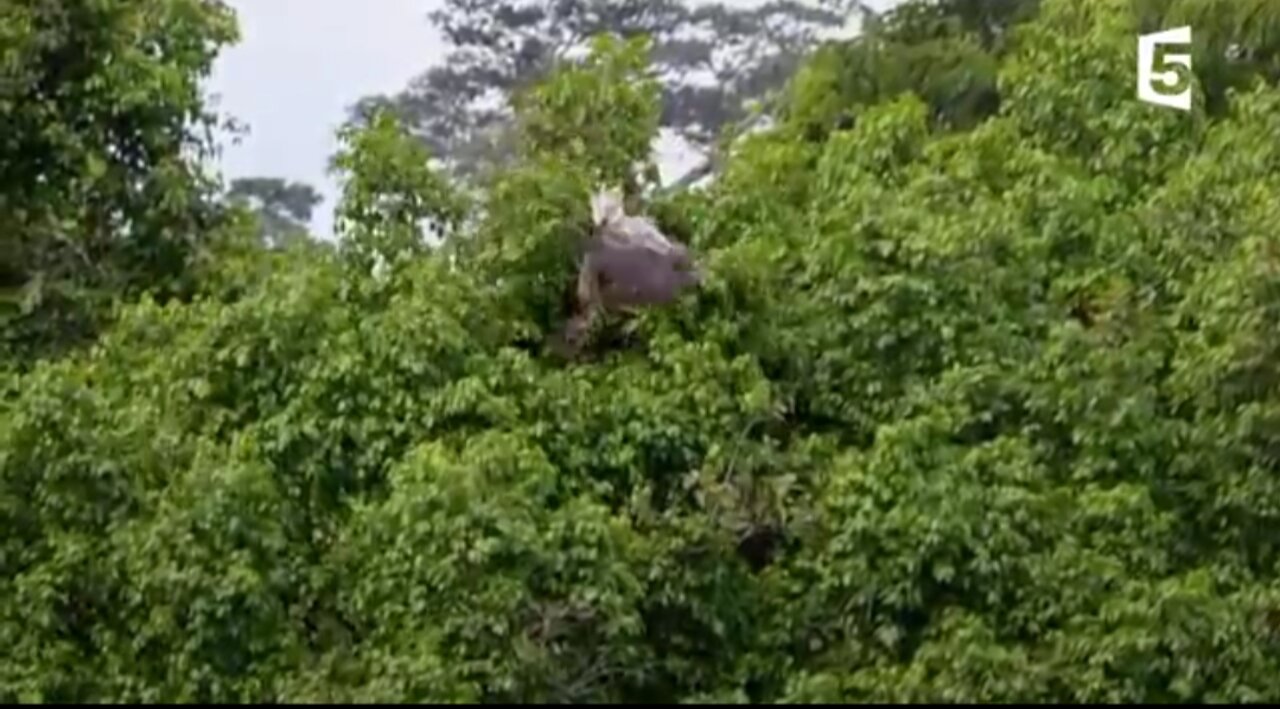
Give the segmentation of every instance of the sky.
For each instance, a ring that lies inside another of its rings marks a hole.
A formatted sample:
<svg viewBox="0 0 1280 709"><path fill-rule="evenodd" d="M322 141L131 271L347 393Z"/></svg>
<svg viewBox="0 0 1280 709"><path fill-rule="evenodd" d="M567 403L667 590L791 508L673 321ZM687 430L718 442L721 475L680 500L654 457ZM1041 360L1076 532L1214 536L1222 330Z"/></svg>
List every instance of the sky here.
<svg viewBox="0 0 1280 709"><path fill-rule="evenodd" d="M238 145L224 144L220 167L227 178L256 175L281 177L311 183L326 199L317 209L314 226L319 234L329 236L338 189L327 173L328 160L338 147L335 134L350 105L370 94L396 92L442 56L441 43L426 15L439 4L434 0L229 0L239 16L241 43L224 51L216 65L207 90L217 97L217 109L248 125L250 132Z"/></svg>
<svg viewBox="0 0 1280 709"><path fill-rule="evenodd" d="M398 92L425 69L443 57L441 40L427 17L441 2L434 0L228 0L239 16L241 41L223 52L206 87L219 111L247 125L250 132L235 143L224 139L219 167L227 179L245 176L270 176L309 183L320 191L325 201L318 206L312 226L319 237L332 237L332 215L337 199L337 185L328 173L328 160L338 147L335 133L350 106L364 96ZM659 144L659 161L666 173L690 166L676 143L665 141ZM895 0L880 0L870 3L880 9Z"/></svg>

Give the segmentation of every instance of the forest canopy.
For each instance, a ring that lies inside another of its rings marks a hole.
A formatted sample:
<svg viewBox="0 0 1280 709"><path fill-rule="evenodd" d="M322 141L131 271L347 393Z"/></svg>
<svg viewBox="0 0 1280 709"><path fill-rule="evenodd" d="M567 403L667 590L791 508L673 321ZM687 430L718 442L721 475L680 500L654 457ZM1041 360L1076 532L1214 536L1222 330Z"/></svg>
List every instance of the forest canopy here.
<svg viewBox="0 0 1280 709"><path fill-rule="evenodd" d="M15 702L1280 702L1280 344L1280 13L1272 0L1085 0L908 2L854 39L828 43L808 57L779 97L776 122L726 144L717 177L705 190L646 190L662 108L646 37L598 37L587 59L562 64L514 100L517 151L477 189L459 187L390 111L342 131L339 240L261 239L263 224L200 167L212 121L198 89L216 54L238 36L234 15L215 0L21 0L0 4L0 530L0 700ZM629 204L696 252L705 280L676 304L607 320L581 358L569 362L547 346L564 321L596 187L626 184ZM1182 113L1135 99L1136 34L1186 23L1194 28L1194 109ZM310 194L279 182L270 189L310 210Z"/></svg>

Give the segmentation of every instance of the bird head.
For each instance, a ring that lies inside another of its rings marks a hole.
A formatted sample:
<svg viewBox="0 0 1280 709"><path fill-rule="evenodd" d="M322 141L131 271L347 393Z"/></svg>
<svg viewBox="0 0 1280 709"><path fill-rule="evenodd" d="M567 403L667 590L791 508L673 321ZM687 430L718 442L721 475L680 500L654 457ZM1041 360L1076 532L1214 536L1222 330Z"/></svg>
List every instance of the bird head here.
<svg viewBox="0 0 1280 709"><path fill-rule="evenodd" d="M618 220L625 216L622 190L614 186L613 188L599 188L590 200L593 224L597 229Z"/></svg>

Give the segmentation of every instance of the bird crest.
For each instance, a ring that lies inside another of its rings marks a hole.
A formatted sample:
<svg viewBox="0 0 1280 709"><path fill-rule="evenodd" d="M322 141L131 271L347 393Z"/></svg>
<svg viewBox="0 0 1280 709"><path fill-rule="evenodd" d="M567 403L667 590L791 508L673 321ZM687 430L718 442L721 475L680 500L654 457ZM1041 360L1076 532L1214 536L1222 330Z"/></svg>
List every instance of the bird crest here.
<svg viewBox="0 0 1280 709"><path fill-rule="evenodd" d="M593 223L596 228L601 228L619 220L625 216L622 191L618 187L608 188L601 187L591 197L590 201Z"/></svg>

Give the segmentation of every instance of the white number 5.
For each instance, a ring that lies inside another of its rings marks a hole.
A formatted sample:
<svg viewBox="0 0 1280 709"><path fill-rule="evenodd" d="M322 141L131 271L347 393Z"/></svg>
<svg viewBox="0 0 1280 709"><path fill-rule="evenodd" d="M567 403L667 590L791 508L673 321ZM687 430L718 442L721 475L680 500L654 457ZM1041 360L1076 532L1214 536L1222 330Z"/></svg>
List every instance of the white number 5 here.
<svg viewBox="0 0 1280 709"><path fill-rule="evenodd" d="M1191 27L1185 26L1165 31L1138 36L1138 66L1137 93L1140 100L1153 104L1189 111L1191 107L1191 53L1175 53L1166 51L1165 45L1189 45L1191 41Z"/></svg>

